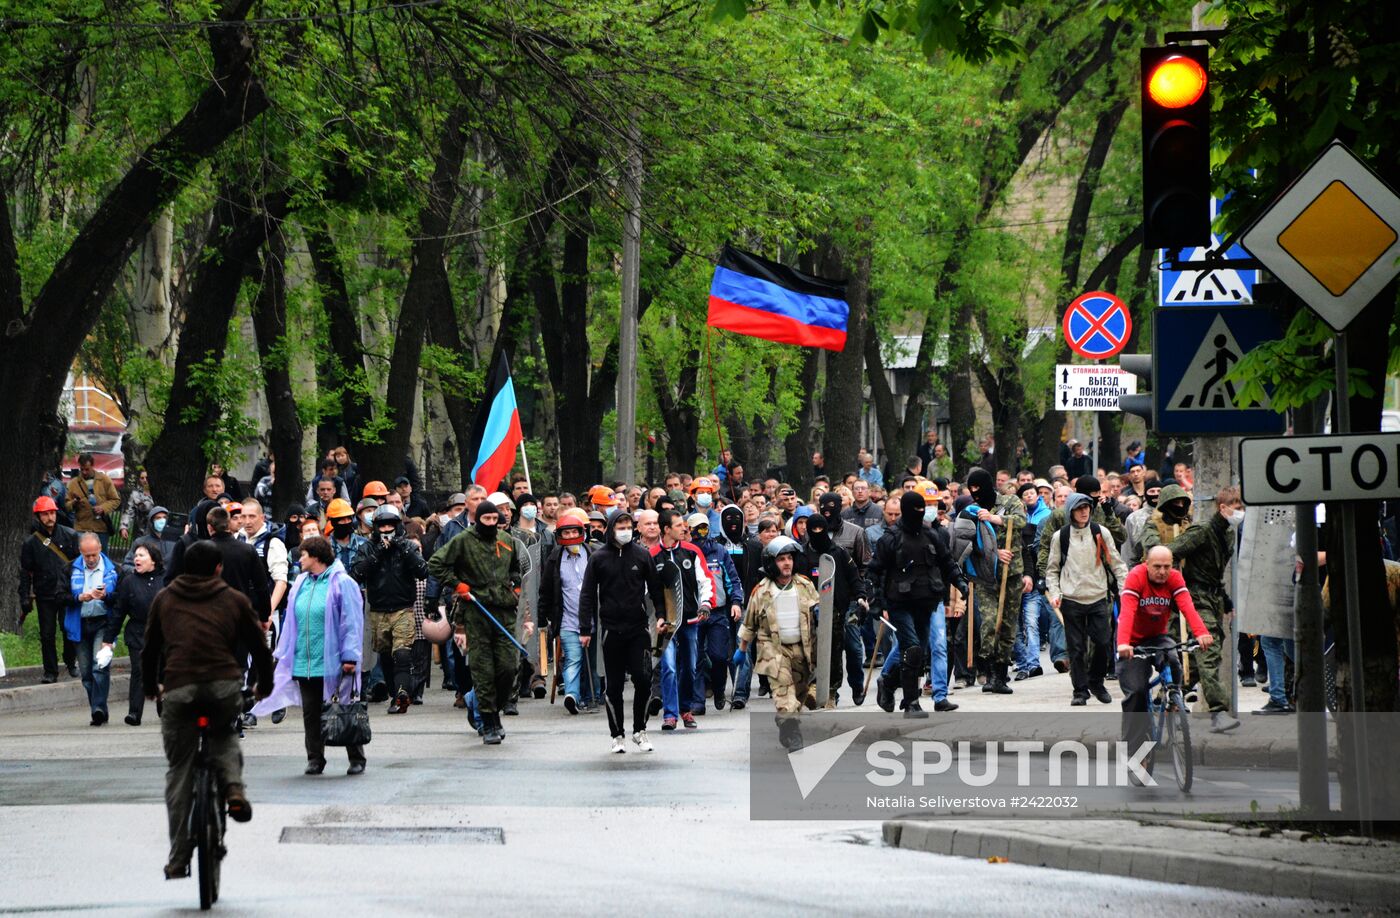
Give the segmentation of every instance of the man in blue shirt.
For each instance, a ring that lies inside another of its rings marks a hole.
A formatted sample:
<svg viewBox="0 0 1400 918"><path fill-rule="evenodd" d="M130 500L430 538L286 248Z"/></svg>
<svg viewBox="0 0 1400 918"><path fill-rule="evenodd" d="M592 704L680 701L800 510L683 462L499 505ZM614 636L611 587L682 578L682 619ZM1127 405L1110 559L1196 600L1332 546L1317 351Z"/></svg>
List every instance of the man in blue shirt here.
<svg viewBox="0 0 1400 918"><path fill-rule="evenodd" d="M116 591L118 572L116 565L102 552L101 541L96 533L85 532L79 538L80 557L72 562L70 589L76 605L69 608L65 621L65 632L76 644L77 661L90 706L92 726L101 726L109 720L107 703L110 680L111 650L101 650L109 614L107 603Z"/></svg>

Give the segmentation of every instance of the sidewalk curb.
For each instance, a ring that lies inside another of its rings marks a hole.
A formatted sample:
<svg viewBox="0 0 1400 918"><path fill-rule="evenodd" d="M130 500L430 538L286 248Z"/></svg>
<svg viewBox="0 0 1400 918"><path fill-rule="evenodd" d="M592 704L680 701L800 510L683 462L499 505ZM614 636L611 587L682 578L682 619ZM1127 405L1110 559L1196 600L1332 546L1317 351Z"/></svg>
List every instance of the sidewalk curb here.
<svg viewBox="0 0 1400 918"><path fill-rule="evenodd" d="M86 692L80 680L66 680L55 684L29 686L0 690L0 715L30 713L87 706ZM130 680L129 673L112 674L108 699L120 699L123 706L128 695Z"/></svg>
<svg viewBox="0 0 1400 918"><path fill-rule="evenodd" d="M1283 897L1308 898L1390 909L1400 900L1400 876L1322 868L1311 868L1256 859L1195 855L1188 852L1163 853L1160 849L1086 844L1081 841L1061 841L961 823L956 826L893 819L882 824L882 837L888 846L937 854L978 858L1003 857L1012 863L1045 867Z"/></svg>

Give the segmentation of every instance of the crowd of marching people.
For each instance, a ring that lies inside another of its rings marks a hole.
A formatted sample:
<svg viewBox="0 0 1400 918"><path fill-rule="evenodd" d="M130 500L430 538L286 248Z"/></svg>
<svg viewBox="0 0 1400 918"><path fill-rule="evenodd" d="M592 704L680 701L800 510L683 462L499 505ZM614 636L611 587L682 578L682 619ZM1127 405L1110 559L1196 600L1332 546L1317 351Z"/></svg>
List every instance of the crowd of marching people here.
<svg viewBox="0 0 1400 918"><path fill-rule="evenodd" d="M863 449L849 473L831 476L821 453L813 454L814 485L806 495L778 478L749 480L729 454L708 474L668 473L654 484L600 483L581 493L533 493L525 475L513 475L501 492L474 484L431 506L419 491L411 465L391 484L361 477L343 446L328 452L302 503L270 515L271 462L245 488L220 466L210 468L200 501L183 513L155 502L144 471L123 500L87 455L70 481L44 483L19 560L21 605L39 616L45 682L81 677L95 728L108 723L110 666L121 635L133 669L125 723L140 726L149 700L168 706L161 725L170 771L172 878L188 872L180 799L187 798L194 732L167 709L227 711L242 732L300 707L309 776L327 767L323 712L344 699L369 699L396 717L409 713L436 680L487 746L501 744L521 701L561 697L561 717L605 712L613 753L654 751L647 725L659 716L661 731L696 730L706 712L745 710L754 697L771 697L784 744L801 744L794 714L819 707L864 706L873 679L876 707L911 719L958 710L957 691L1010 694L1025 680L1066 673L1068 705L1111 704L1116 674L1124 712L1146 711L1147 672L1132 657L1133 646L1198 640L1190 666L1216 732L1236 728L1220 655L1231 605L1223 580L1244 514L1237 488L1213 494L1210 513L1193 513L1193 471L1184 463L1153 472L1134 442L1120 470L1093 469L1076 441L1045 475L996 468L992 448L958 479L933 432L902 472L880 469ZM1244 636L1238 660L1241 685L1265 683L1271 699L1258 714L1291 714L1286 640ZM232 733L215 750L233 819L251 817ZM350 776L368 767L363 742L345 741ZM129 543L118 564L107 552L117 535Z"/></svg>
<svg viewBox="0 0 1400 918"><path fill-rule="evenodd" d="M207 540L220 550L220 578L248 599L278 663L273 695L243 714L244 727L300 706L307 733L308 773L326 767L316 728L322 702L359 689L397 715L420 703L435 674L488 745L500 743L520 701L557 693L568 715L605 711L617 751L629 731L623 694L627 681L635 686L629 730L637 747L650 750L646 724L659 715L661 731L697 729L706 711L744 710L755 691L783 711L812 706L817 698L813 596L823 555L832 559L833 638L825 706L863 705L872 680L878 707L913 717L957 709L953 692L971 687L1002 695L1049 670L1069 674L1069 704L1110 703L1117 607L1130 572L1155 545L1167 546L1215 643L1194 667L1217 728L1229 729L1229 687L1220 680L1219 642L1229 601L1221 581L1243 510L1233 488L1218 494L1209 519L1192 519L1192 469L1180 463L1158 472L1145 467L1140 443L1131 445L1121 471L1094 470L1076 440L1044 477L977 463L958 480L933 432L901 473L879 469L864 449L846 475L829 476L822 454L813 454L815 484L806 495L776 478L749 481L730 455L707 475L669 473L651 487L624 482L595 485L583 493L533 494L523 474L495 493L475 484L430 508L408 473L392 482L362 481L344 446L327 453L301 504L271 520L268 505L275 465L267 462L246 485L212 466L197 505L177 515L153 500L144 470L124 501L87 455L61 491L47 486L35 502L33 531L20 556L23 602L39 615L46 683L59 678L59 660L87 686L94 727L108 720L108 662L123 631L134 674L125 722L139 725L145 709L141 676L161 664L144 639L147 614L159 590L178 582L189 547ZM1244 640L1239 660L1244 685L1282 673L1288 649ZM1292 710L1282 679L1274 678L1267 712ZM105 551L117 532L130 543L119 565ZM351 769L364 770L364 749L350 748Z"/></svg>

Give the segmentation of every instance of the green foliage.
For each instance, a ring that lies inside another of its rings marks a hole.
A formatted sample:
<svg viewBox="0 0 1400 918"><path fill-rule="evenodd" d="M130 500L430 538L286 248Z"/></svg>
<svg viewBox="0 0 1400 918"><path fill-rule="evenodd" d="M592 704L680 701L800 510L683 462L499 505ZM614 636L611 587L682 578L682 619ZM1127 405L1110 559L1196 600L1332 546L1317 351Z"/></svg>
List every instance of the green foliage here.
<svg viewBox="0 0 1400 918"><path fill-rule="evenodd" d="M259 433L256 423L242 412L248 391L249 373L235 361L210 356L190 366L189 385L200 393L201 400L218 406L218 422L202 430L201 444L206 460L228 465L234 456L236 448L252 440ZM202 423L204 410L202 404L189 407L180 419L182 423Z"/></svg>

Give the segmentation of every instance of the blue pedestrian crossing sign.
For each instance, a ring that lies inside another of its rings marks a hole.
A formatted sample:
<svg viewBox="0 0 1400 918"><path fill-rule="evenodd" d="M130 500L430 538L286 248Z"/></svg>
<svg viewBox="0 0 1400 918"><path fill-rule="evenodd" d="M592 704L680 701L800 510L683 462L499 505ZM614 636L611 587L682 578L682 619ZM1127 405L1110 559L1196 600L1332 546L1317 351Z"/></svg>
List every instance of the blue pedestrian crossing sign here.
<svg viewBox="0 0 1400 918"><path fill-rule="evenodd" d="M1208 271L1186 270L1177 272L1165 266L1166 250L1159 250L1159 306L1209 306L1248 305L1254 303L1254 287L1258 278L1258 270L1226 268ZM1181 250L1180 257L1186 261L1203 261L1210 254L1219 250L1222 243L1221 238L1212 234L1210 247L1198 247ZM1248 259L1252 256L1236 243L1223 254L1227 259ZM1213 222L1217 214L1219 202L1211 198L1211 217Z"/></svg>
<svg viewBox="0 0 1400 918"><path fill-rule="evenodd" d="M1272 408L1266 395L1261 403L1239 404L1239 389L1229 375L1243 356L1259 344L1283 337L1280 325L1270 310L1255 307L1229 306L1224 308L1188 307L1159 309L1154 315L1154 354L1156 362L1153 389L1157 432L1172 434L1229 435L1281 433L1284 427L1284 416Z"/></svg>

